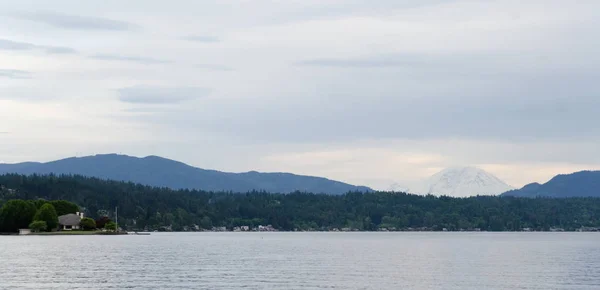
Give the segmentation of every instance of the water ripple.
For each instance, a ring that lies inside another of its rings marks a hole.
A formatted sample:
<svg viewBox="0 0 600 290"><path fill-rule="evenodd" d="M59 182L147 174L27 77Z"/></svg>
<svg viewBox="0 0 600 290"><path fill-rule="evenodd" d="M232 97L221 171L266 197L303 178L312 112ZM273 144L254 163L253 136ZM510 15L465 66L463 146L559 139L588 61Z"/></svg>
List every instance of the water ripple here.
<svg viewBox="0 0 600 290"><path fill-rule="evenodd" d="M150 236L0 236L0 289L600 289L600 235L592 233L316 233L154 233Z"/></svg>

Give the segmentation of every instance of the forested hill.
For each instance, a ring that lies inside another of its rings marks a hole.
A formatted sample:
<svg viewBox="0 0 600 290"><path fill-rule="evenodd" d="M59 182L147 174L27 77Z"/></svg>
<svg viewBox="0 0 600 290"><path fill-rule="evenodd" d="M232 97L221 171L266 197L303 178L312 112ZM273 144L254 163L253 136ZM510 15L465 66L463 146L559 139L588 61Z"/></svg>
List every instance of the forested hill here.
<svg viewBox="0 0 600 290"><path fill-rule="evenodd" d="M371 191L369 187L355 186L341 182L318 177L296 175L287 173L261 173L253 171L244 173L232 173L209 170L194 167L175 161L155 156L140 158L130 156L113 154L106 154L76 158L69 158L46 163L31 162L15 164L0 164L0 174L8 173L29 174L70 174L114 180L125 181L160 187L166 187L174 189L194 189L212 191L223 191L244 192L255 190L286 193L298 191L333 194L341 194L351 191Z"/></svg>
<svg viewBox="0 0 600 290"><path fill-rule="evenodd" d="M582 171L569 174L564 174L556 176L546 183L542 184L536 183L529 184L518 190L509 191L503 194L503 196L532 197L552 197L556 198L579 197L600 197L600 171Z"/></svg>
<svg viewBox="0 0 600 290"><path fill-rule="evenodd" d="M78 204L88 216L96 218L107 213L112 214L114 207L119 206L119 224L129 229L165 229L180 230L197 226L206 229L216 226L227 227L269 225L281 230L326 230L336 228L347 228L359 230L396 229L447 230L476 229L498 231L523 229L546 230L556 227L573 230L583 227L600 227L600 198L578 198L556 199L546 198L482 197L461 198L422 196L399 193L373 192L367 193L355 192L337 196L305 193L275 194L260 192L240 194L168 189L114 181L109 181L79 176L27 176L10 174L0 176L0 203L13 199L29 199L66 200Z"/></svg>

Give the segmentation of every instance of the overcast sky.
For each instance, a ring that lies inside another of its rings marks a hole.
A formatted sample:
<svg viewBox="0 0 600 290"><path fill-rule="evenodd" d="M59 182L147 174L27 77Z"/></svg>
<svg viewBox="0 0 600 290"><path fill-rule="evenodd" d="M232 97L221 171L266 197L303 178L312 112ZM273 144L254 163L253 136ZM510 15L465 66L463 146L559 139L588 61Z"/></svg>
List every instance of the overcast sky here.
<svg viewBox="0 0 600 290"><path fill-rule="evenodd" d="M200 167L228 171L280 171L320 176L385 189L392 183L410 184L449 166L480 166L517 188L532 181L544 182L556 174L600 167L600 1L530 0L465 1L437 0L389 0L367 1L344 0L258 1L119 1L19 1L0 1L0 162L47 161L61 158L113 152L137 156L158 155Z"/></svg>

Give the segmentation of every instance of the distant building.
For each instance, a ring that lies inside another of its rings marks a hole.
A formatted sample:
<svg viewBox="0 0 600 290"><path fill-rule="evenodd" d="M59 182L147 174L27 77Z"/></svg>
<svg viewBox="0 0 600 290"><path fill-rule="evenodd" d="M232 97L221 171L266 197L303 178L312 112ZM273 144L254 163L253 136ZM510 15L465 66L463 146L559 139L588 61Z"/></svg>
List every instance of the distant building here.
<svg viewBox="0 0 600 290"><path fill-rule="evenodd" d="M83 217L83 213L79 212L76 213L72 214L74 213L63 215L58 217L59 223L59 229L62 230L66 231L75 230L79 230L80 228L80 224L81 220Z"/></svg>
<svg viewBox="0 0 600 290"><path fill-rule="evenodd" d="M262 232L265 231L275 231L277 230L273 228L272 225L269 225L265 226L259 225L257 229L257 230Z"/></svg>
<svg viewBox="0 0 600 290"><path fill-rule="evenodd" d="M225 227L212 227L212 231L219 232L226 232L227 230L227 228Z"/></svg>
<svg viewBox="0 0 600 290"><path fill-rule="evenodd" d="M19 229L19 235L27 235L31 234L31 230L29 229Z"/></svg>
<svg viewBox="0 0 600 290"><path fill-rule="evenodd" d="M576 231L583 232L598 232L600 231L600 227L582 227Z"/></svg>

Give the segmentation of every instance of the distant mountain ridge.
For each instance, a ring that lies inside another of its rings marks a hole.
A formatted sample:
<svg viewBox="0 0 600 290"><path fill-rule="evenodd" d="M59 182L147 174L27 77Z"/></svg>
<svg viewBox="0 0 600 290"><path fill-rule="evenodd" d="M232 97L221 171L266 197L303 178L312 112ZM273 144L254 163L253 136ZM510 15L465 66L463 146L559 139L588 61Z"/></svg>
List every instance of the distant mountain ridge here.
<svg viewBox="0 0 600 290"><path fill-rule="evenodd" d="M369 188L364 186L356 186L341 182L319 177L305 176L286 173L261 173L254 171L242 173L233 173L210 170L193 167L184 163L156 156L150 156L142 158L115 154L104 154L84 157L73 157L45 163L29 162L14 164L0 164L0 174L10 173L27 174L74 174L105 179L133 182L152 186L165 187L176 189L197 189L209 191L222 191L245 192L256 190L262 190L275 193L287 193L295 191L303 191L316 193L341 194L351 191L373 191Z"/></svg>
<svg viewBox="0 0 600 290"><path fill-rule="evenodd" d="M502 196L533 197L553 197L557 198L578 197L600 197L600 171L581 171L570 174L562 174L556 176L546 183L542 184L536 183L529 184L520 189L508 191L502 194Z"/></svg>
<svg viewBox="0 0 600 290"><path fill-rule="evenodd" d="M420 184L409 189L409 193L424 194L443 195L457 197L464 197L480 195L497 195L512 189L512 187L492 174L487 172L482 169L474 167L451 167L443 170L435 174Z"/></svg>

